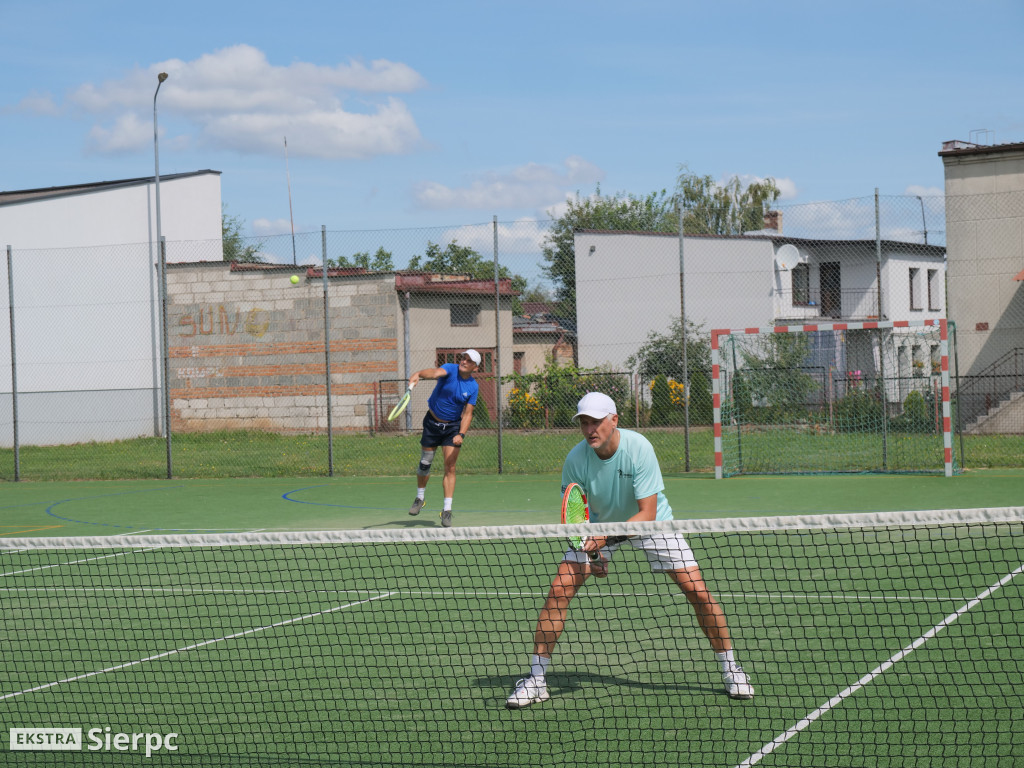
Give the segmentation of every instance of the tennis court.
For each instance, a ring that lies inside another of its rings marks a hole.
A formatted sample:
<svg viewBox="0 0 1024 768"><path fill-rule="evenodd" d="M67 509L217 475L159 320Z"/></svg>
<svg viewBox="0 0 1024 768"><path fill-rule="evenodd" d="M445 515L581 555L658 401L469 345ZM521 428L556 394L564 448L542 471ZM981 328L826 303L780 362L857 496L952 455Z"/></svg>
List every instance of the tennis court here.
<svg viewBox="0 0 1024 768"><path fill-rule="evenodd" d="M737 648L757 687L755 700L737 703L724 696L717 666L684 598L628 547L618 554L608 580L591 580L575 603L549 675L550 701L524 710L506 711L503 701L527 665L536 615L566 541L559 527L337 531L330 534L209 534L168 540L147 533L79 541L72 549L8 548L2 552L5 657L0 708L9 727L77 727L127 733L177 733L174 751L91 750L19 753L19 763L215 765L485 766L660 765L1009 766L1024 752L1021 647L1024 509L923 518L909 514L816 519L680 521L726 614Z"/></svg>

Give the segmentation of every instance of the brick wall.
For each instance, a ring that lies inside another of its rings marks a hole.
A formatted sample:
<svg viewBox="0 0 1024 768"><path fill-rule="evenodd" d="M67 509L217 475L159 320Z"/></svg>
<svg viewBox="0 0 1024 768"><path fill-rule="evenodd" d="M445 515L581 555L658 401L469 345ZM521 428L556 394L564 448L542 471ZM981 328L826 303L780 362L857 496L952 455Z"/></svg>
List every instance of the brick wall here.
<svg viewBox="0 0 1024 768"><path fill-rule="evenodd" d="M291 266L233 265L223 262L168 264L168 335L172 430L178 432L254 429L286 433L324 433L327 426L322 275ZM373 413L376 380L400 377L399 308L393 273L366 274L354 269L329 273L328 292L332 413L334 431L368 431ZM300 283L294 286L288 278L297 272Z"/></svg>

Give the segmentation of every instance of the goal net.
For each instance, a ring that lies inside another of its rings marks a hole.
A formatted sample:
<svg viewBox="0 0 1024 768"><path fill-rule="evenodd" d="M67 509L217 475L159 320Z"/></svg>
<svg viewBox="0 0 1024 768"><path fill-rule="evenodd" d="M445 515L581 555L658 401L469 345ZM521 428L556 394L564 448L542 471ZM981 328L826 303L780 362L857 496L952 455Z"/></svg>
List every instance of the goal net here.
<svg viewBox="0 0 1024 768"><path fill-rule="evenodd" d="M712 331L715 470L717 479L740 474L877 473L958 473L960 464L953 448L949 372L950 349L947 320L828 323Z"/></svg>

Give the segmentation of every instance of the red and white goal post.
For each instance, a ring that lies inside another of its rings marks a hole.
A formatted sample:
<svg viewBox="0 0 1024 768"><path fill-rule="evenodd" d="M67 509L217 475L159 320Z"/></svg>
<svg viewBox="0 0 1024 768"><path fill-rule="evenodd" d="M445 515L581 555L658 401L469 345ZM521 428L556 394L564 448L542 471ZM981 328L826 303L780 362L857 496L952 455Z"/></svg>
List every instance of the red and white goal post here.
<svg viewBox="0 0 1024 768"><path fill-rule="evenodd" d="M942 472L948 477L960 470L953 450L950 390L950 349L947 319L800 324L738 329L715 329L711 333L715 476L721 478L737 474L795 474L855 472Z"/></svg>

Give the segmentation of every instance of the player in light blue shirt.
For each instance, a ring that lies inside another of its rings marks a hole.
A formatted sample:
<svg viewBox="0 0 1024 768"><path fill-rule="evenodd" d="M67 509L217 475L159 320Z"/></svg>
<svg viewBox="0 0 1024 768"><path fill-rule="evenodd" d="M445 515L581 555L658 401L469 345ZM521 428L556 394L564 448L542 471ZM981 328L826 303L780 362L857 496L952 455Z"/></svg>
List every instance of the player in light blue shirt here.
<svg viewBox="0 0 1024 768"><path fill-rule="evenodd" d="M586 440L580 442L570 451L562 468L562 491L572 482L579 483L587 492L591 522L625 522L638 514L637 499L656 496L656 520L673 520L672 510L663 492L664 486L659 464L652 445L645 437L635 431L619 428L617 432L619 445L608 459L601 458Z"/></svg>
<svg viewBox="0 0 1024 768"><path fill-rule="evenodd" d="M664 572L679 587L695 611L700 626L720 662L727 696L736 699L751 699L755 693L748 676L736 661L724 613L706 586L694 555L681 533L654 533L629 537L588 536L581 551L567 550L537 621L530 675L519 681L505 704L514 710L547 700L546 671L567 617L569 604L589 576L607 577L609 560L624 542L645 552L653 572ZM586 493L592 522L640 522L673 519L672 510L664 494L664 485L657 457L650 442L639 433L619 428L615 402L603 393L591 392L579 401L576 417L584 439L570 451L563 466L562 481L563 492L570 483L579 483Z"/></svg>

